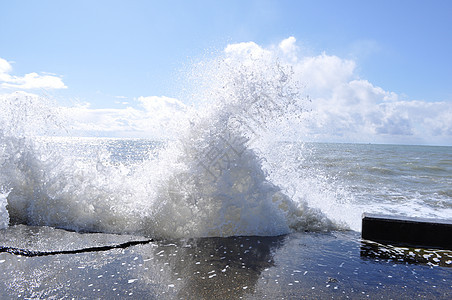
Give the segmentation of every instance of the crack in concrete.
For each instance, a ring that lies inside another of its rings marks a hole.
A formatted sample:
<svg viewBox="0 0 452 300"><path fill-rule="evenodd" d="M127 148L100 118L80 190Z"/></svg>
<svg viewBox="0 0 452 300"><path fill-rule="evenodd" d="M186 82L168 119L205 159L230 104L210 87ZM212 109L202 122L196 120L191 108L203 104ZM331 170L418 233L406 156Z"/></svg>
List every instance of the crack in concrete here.
<svg viewBox="0 0 452 300"><path fill-rule="evenodd" d="M108 251L114 249L122 249L137 245L147 244L154 241L153 239L149 239L151 240L131 241L119 244L107 246L100 246L83 248L79 249L69 250L47 251L39 251L22 249L18 248L8 247L4 247L0 246L0 253L6 252L7 253L29 257L49 256L53 255L66 254L77 254L93 252Z"/></svg>

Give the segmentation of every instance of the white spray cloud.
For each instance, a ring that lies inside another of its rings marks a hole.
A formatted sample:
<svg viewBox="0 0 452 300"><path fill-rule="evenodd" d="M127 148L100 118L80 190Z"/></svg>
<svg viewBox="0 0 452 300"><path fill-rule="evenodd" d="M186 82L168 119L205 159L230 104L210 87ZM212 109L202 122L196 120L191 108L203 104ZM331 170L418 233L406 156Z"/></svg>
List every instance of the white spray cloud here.
<svg viewBox="0 0 452 300"><path fill-rule="evenodd" d="M23 76L19 76L9 75L12 71L12 67L10 63L4 59L0 58L0 88L7 89L21 90L40 89L63 89L67 88L60 77L54 75L48 74L39 74L35 72L29 73Z"/></svg>

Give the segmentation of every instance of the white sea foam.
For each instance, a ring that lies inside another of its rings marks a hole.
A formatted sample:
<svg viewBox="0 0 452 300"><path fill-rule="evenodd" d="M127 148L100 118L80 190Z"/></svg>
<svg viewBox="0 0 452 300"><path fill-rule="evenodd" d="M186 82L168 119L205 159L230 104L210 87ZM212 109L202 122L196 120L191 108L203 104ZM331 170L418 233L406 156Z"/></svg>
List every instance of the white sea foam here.
<svg viewBox="0 0 452 300"><path fill-rule="evenodd" d="M291 81L289 69L266 57L254 57L237 62L228 58L215 62L207 67L207 84L210 88L202 91L200 98L210 104L189 114L190 123L185 132L160 155L158 165L168 169L157 184L158 188L147 228L152 231L153 235L200 236L257 235L277 235L287 233L293 230L328 230L334 228L333 224L321 211L310 209L305 201L295 201L287 196L279 187L269 180L269 174L263 165L265 158L257 154L262 152L257 142L271 125L278 122L294 113L299 114L302 103L296 84Z"/></svg>
<svg viewBox="0 0 452 300"><path fill-rule="evenodd" d="M274 124L281 124L288 118L299 117L303 103L297 84L291 79L291 70L266 53L255 54L239 58L227 56L203 65L202 76L198 78L204 87L196 92L200 105L188 111L179 136L156 156L151 157L140 165L131 167L112 162L109 152L104 149L92 154L88 160L79 160L67 150L63 152L35 139L28 128L27 111L37 106L33 113L38 115L39 129L48 128L48 114L52 109L33 102L41 100L26 96L27 102L2 100L10 109L10 114L5 110L2 121L4 126L0 136L2 148L0 186L11 191L7 196L9 216L12 222L53 226L77 230L145 234L157 237L184 237L250 235L280 235L295 230L330 230L338 227L319 209L312 209L298 192L290 196L271 179L275 177L265 164L266 143L259 142ZM18 121L20 126L12 127L14 115L23 117Z"/></svg>
<svg viewBox="0 0 452 300"><path fill-rule="evenodd" d="M358 145L311 145L298 142L292 130L303 118L304 99L289 67L280 62L268 52L234 53L231 49L225 55L196 65L192 73L196 82L195 87L188 89L193 97L185 102L195 104L176 116L179 127L173 140L165 145L155 143L150 147L137 140L125 142L117 150L110 150L114 140L69 138L52 139L39 137L69 130L61 110L45 98L23 93L0 96L0 229L15 223L52 226L74 230L119 233L133 233L165 238L246 235L278 235L296 231L323 231L348 228L360 230L362 212L389 213L414 216L450 218L452 208L450 200L450 149L427 149Z"/></svg>
<svg viewBox="0 0 452 300"><path fill-rule="evenodd" d="M7 228L9 224L9 215L6 207L7 205L7 201L6 196L7 198L7 194L3 193L0 192L0 229Z"/></svg>
<svg viewBox="0 0 452 300"><path fill-rule="evenodd" d="M187 116L188 124L179 137L158 152L136 140L60 138L37 138L20 126L9 128L4 118L0 132L0 227L4 228L9 222L54 226L73 230L144 234L155 237L181 237L247 235L276 235L299 230L325 230L347 228L360 230L362 212L384 213L423 217L450 218L451 211L448 149L437 148L419 149L414 146L401 148L397 152L389 146L342 145L338 144L305 144L297 142L274 142L277 137L284 136L284 132L275 133L271 128L272 121L260 127L259 136L252 136L251 128L220 121L232 116L234 120L246 120L242 110L228 111L226 105L219 109L213 102L211 107L193 111ZM386 162L386 151L391 148L391 172L375 172L374 164ZM413 160L420 166L406 169L409 151L416 151L417 155ZM425 164L443 167L439 168L418 169ZM133 162L122 159L118 154L126 154ZM276 112L271 119L278 123Z"/></svg>

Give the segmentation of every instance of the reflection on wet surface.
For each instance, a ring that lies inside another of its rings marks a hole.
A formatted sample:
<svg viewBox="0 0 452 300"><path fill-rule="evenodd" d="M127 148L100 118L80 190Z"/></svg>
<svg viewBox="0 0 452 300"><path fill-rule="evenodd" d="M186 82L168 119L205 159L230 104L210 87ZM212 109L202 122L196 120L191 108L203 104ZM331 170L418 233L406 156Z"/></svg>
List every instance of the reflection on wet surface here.
<svg viewBox="0 0 452 300"><path fill-rule="evenodd" d="M250 237L208 238L168 241L156 241L145 244L97 252L28 257L0 252L0 296L10 298L110 298L114 299L133 298L158 299L260 299L264 298L273 299L353 298L357 299L420 298L450 299L452 295L452 268L442 267L443 262L447 265L448 259L440 257L438 264L428 263L413 263L405 257L410 257L410 251L403 257L363 255L363 251L385 253L362 242L357 232L335 232L331 233L300 233L277 237ZM77 237L77 247L122 239L139 239L139 237L107 235L78 234L52 229L46 231L46 247ZM37 246L36 232L32 234L22 227L23 236L15 232L16 237L24 245ZM430 256L432 263L436 261L429 250L424 250L419 257ZM0 234L0 247L6 236Z"/></svg>
<svg viewBox="0 0 452 300"><path fill-rule="evenodd" d="M263 271L274 266L273 254L283 244L285 237L232 237L230 238L205 238L186 241L181 244L164 244L157 247L154 252L154 258L159 264L168 265L170 277L173 282L169 285L178 291L177 296L183 298L194 298L229 297L236 298L253 291Z"/></svg>

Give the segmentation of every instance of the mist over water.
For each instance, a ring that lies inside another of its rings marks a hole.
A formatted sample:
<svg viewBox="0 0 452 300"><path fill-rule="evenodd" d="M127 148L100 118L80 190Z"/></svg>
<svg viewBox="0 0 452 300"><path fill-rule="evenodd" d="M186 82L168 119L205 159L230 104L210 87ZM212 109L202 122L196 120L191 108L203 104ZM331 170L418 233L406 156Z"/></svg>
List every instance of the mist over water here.
<svg viewBox="0 0 452 300"><path fill-rule="evenodd" d="M355 146L311 144L303 143L292 135L293 128L303 121L307 100L299 83L294 80L292 69L271 54L250 52L231 54L224 55L196 64L192 71L194 85L186 102L194 104L172 119L171 131L177 132L169 141L87 138L71 138L70 121L66 110L41 97L20 93L1 97L0 132L0 229L12 224L44 225L79 231L140 234L160 238L241 236L246 235L273 236L299 231L359 230L362 212L400 212L424 216L450 216L451 204L450 150L440 154L433 165L417 164L413 161L402 162L404 152L392 152L394 160L386 156L387 152ZM393 181L411 175L413 181ZM424 184L431 186L432 190L417 188ZM402 209L409 203L414 210ZM64 133L65 137L50 137ZM398 170L399 165L410 169ZM428 155L430 149L420 156Z"/></svg>

